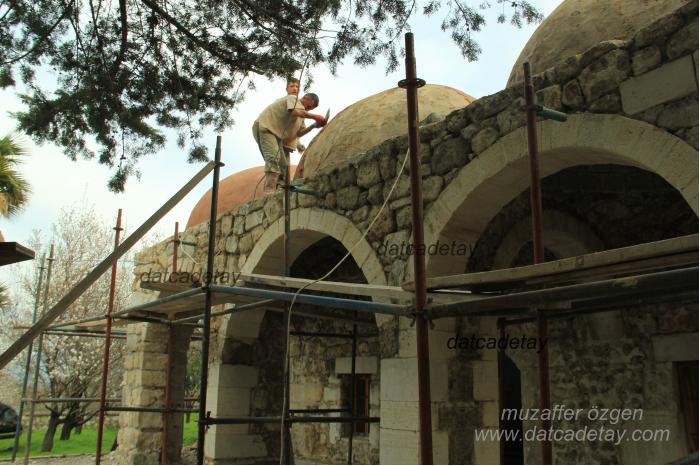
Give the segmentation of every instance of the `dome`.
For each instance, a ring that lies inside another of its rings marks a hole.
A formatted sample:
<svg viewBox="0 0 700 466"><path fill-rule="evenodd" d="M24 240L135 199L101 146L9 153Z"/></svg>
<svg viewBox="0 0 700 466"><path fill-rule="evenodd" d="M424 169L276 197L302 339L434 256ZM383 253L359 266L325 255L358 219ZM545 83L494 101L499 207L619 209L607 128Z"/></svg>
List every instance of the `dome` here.
<svg viewBox="0 0 700 466"><path fill-rule="evenodd" d="M230 211L241 205L253 200L263 197L264 177L264 166L260 166L247 169L233 174L219 181L219 189L217 209L217 216ZM190 228L209 220L211 205L211 189L209 189L196 204L191 213L187 223L186 228ZM296 166L292 164L292 176L296 170Z"/></svg>
<svg viewBox="0 0 700 466"><path fill-rule="evenodd" d="M303 176L308 177L320 170L343 163L359 153L371 149L386 140L407 133L407 115L406 90L399 88L392 88L364 99L348 107L332 118L328 124L311 142L305 152L300 164L303 168ZM445 113L464 107L476 99L458 90L446 86L436 85L427 85L418 89L419 111L419 121L434 112Z"/></svg>
<svg viewBox="0 0 700 466"><path fill-rule="evenodd" d="M659 18L669 14L688 2L688 0L565 0L542 22L525 46L512 69L508 82L508 87L522 80L524 62L529 61L533 75L540 73L569 57L581 53L603 41L615 39L630 40L636 32Z"/></svg>

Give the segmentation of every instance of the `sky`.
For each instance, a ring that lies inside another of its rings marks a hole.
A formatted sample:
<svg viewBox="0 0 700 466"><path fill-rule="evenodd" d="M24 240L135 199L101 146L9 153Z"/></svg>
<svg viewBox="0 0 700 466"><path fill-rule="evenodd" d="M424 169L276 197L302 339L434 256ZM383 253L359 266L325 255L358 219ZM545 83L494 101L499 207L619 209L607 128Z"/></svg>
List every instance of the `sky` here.
<svg viewBox="0 0 700 466"><path fill-rule="evenodd" d="M165 133L170 136L165 148L158 153L143 157L139 163L140 179L129 178L124 193L114 194L106 188L112 170L94 161L70 161L57 146L50 144L38 146L26 136L20 139L30 154L20 168L32 185L32 193L24 210L12 219L0 219L0 228L6 240L27 244L33 229L49 233L62 208L85 201L92 204L106 223L114 224L118 207L122 208L126 233L134 230L154 212L198 171L202 165L187 164L187 154L174 144L174 133ZM414 34L417 75L428 83L450 86L478 98L503 90L513 65L536 26L524 25L521 30L509 24L497 24L496 17L503 7L492 1L493 8L485 12L487 26L475 36L482 49L478 62L469 63L464 59L447 34L440 30L441 16L426 18L417 13L408 22ZM324 66L312 70L315 82L309 90L320 95L319 114L328 110L335 114L357 101L395 86L406 75L401 59L399 69L386 76L383 60L368 68L360 68L350 63L340 67L334 77ZM251 134L250 127L257 116L273 99L284 95L285 83L259 77L255 79L256 91L249 91L245 100L234 113L236 125L222 132L222 178L247 168L262 165L263 161ZM172 234L177 220L183 228L193 207L211 186L211 176L202 182L153 229L162 238ZM9 114L23 109L14 89L0 90L0 136L15 130L16 123ZM546 17L562 0L532 0L534 4ZM16 268L0 268L0 281L12 287ZM209 149L212 158L217 135L211 131L205 133L202 141ZM302 140L308 146L316 130ZM299 161L299 153L292 154L292 164ZM22 267L32 266L28 260Z"/></svg>

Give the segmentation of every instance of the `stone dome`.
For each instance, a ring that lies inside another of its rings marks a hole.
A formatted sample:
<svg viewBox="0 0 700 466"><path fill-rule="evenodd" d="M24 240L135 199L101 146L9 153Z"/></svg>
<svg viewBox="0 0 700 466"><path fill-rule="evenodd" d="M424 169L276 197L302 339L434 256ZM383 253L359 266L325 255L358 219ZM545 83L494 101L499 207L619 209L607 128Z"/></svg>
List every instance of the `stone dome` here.
<svg viewBox="0 0 700 466"><path fill-rule="evenodd" d="M366 98L346 108L332 118L328 124L311 142L305 152L300 164L303 169L301 176L308 177L320 170L343 163L359 153L371 149L386 140L407 133L407 117L406 90L396 87ZM447 113L464 107L476 99L456 89L440 85L427 85L418 89L419 111L419 121L432 113Z"/></svg>
<svg viewBox="0 0 700 466"><path fill-rule="evenodd" d="M688 0L564 0L539 26L525 46L513 67L508 82L508 86L522 81L523 73L522 67L524 62L529 61L533 75L540 73L569 57L580 53L601 42L614 39L623 40L630 40L637 31L659 18L669 14L688 2Z"/></svg>
<svg viewBox="0 0 700 466"><path fill-rule="evenodd" d="M253 200L263 197L264 179L264 166L259 166L240 171L231 175L219 181L219 189L217 209L217 216L230 211L241 205ZM197 203L191 213L185 229L190 228L209 220L211 205L211 187ZM293 177L297 167L293 164L291 168Z"/></svg>

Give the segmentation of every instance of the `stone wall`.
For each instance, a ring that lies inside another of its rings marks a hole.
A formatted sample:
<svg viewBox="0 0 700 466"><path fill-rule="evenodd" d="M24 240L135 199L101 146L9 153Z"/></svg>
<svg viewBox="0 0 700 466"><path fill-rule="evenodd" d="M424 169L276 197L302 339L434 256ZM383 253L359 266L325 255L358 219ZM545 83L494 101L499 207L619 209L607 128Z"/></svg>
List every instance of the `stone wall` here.
<svg viewBox="0 0 700 466"><path fill-rule="evenodd" d="M629 442L616 446L609 442L597 442L584 446L579 442L555 442L554 447L555 463L577 464L586 463L617 464L670 462L687 454L674 361L697 360L697 348L693 346L682 347L684 341L698 339L697 305L662 304L657 306L636 307L562 320L550 320L549 344L552 403L585 410L593 407L642 409L646 417L642 421L606 426L623 429L670 429L670 441L657 443ZM561 244L547 249L553 259L680 236L697 232L697 220L678 193L656 175L631 167L601 165L567 169L542 180L544 214L553 211L564 212L580 221L567 233L584 245ZM523 220L529 227L528 192L515 199L492 220L476 245L466 272L525 265L531 263L532 251L529 231L519 237L521 250L505 263L496 264L507 239ZM488 377L489 382L477 380L478 375L498 370L494 352L459 351L456 358L459 364L454 377L474 377L474 397L478 404L471 428L499 425L494 415L498 403L496 377ZM521 370L522 408L538 407L538 365L536 352L508 350L507 354ZM461 335L498 335L495 319L457 319ZM508 335L533 337L538 333L533 323L507 327ZM524 442L525 463L540 462L539 442ZM599 428L603 423L580 421L574 422L554 422L554 428L580 429L584 427ZM659 357L659 347L670 347L675 349ZM563 228L545 222L546 232ZM525 421L523 427L526 432L538 423ZM591 230L588 238L581 225Z"/></svg>
<svg viewBox="0 0 700 466"><path fill-rule="evenodd" d="M165 387L167 379L168 344L168 327L160 324L132 324L127 327L127 336L126 355L124 363L123 406L154 408L162 409L165 405ZM119 464L159 464L161 456L163 428L163 414L154 412L120 412L119 423L117 456ZM171 395L172 407L184 409L185 377L187 361L187 352L192 331L191 327L174 326L171 374ZM179 462L182 448L183 413L170 414L169 428L168 455L169 464Z"/></svg>

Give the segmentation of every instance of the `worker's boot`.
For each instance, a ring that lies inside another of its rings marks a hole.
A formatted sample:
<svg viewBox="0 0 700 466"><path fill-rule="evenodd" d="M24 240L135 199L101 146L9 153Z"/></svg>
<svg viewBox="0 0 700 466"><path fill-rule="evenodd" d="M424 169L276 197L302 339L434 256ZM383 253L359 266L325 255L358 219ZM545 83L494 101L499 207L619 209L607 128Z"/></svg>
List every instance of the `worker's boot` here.
<svg viewBox="0 0 700 466"><path fill-rule="evenodd" d="M274 192L276 190L279 179L279 173L270 172L265 174L265 179L264 192L265 194Z"/></svg>

